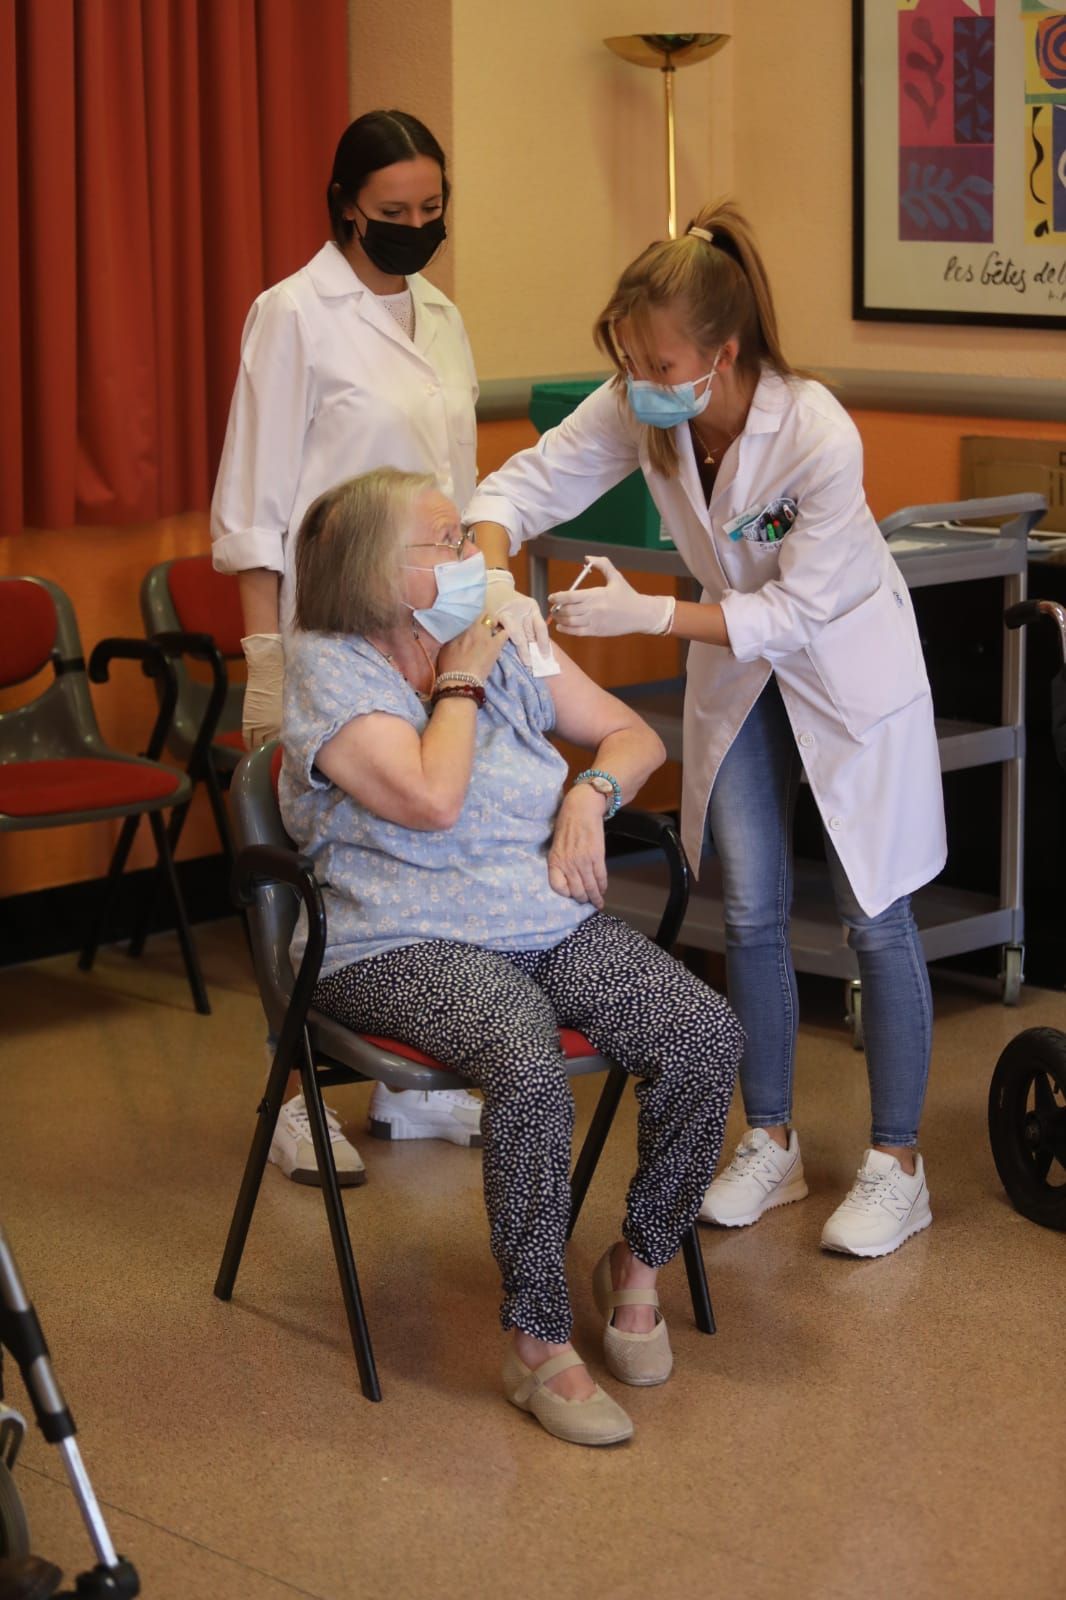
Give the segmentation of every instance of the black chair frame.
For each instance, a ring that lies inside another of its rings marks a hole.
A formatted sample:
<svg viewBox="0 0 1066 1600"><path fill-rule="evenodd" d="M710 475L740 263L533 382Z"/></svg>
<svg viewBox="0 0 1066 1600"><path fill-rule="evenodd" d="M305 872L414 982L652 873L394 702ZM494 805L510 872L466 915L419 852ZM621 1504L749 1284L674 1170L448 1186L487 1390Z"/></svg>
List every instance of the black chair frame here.
<svg viewBox="0 0 1066 1600"><path fill-rule="evenodd" d="M144 755L151 761L161 762L177 701L178 687L173 665L166 651L152 640L112 637L98 641L91 654L87 670L82 662L55 661L55 671L86 670L90 682L101 685L109 681L111 663L116 660L138 661L145 676L156 681L160 704ZM181 952L196 1011L210 1015L210 1006L176 870L171 835L174 812L187 810L188 798L173 808L171 825L165 826L159 812L146 813L159 862L153 877L153 905L158 885L165 884L170 893ZM125 868L142 815L138 813L125 817L108 869L104 894L79 956L78 965L83 972L91 970L118 897ZM144 940L138 946L132 940L128 948L131 955L139 954Z"/></svg>
<svg viewBox="0 0 1066 1600"><path fill-rule="evenodd" d="M227 699L229 682L224 659L210 635L178 631L154 633L148 642L159 650L172 663L187 657L206 663L211 668L211 684L195 739L186 761L186 774L190 782L190 796L172 811L167 833L168 845L172 854L176 851L198 782L204 784L223 851L227 872L232 874L236 853L218 769L211 757L211 748ZM163 883L162 873L157 873L143 901L127 951L133 957L142 955ZM174 682L173 701L165 727L165 737L169 738L179 691L176 675L171 671Z"/></svg>
<svg viewBox="0 0 1066 1600"><path fill-rule="evenodd" d="M328 1053L317 1034L311 1003L326 945L326 919L321 893L311 862L292 849L260 843L247 845L238 854L234 875L234 896L254 920L257 896L274 885L289 885L299 897L307 914L307 943L285 1011L277 1047L257 1113L258 1119L213 1293L226 1302L232 1295L290 1071L299 1071L346 1314L363 1394L372 1402L382 1398L364 1305L330 1142L321 1090L328 1085L367 1081L375 1072L362 1072ZM684 918L689 894L689 868L677 830L670 819L626 808L607 824L610 835L663 851L670 870L669 896L654 941L666 950L673 947ZM608 1075L572 1176L572 1207L567 1237L573 1232L629 1075L604 1057L578 1058L586 1071L605 1069ZM682 1244L696 1327L710 1336L716 1329L697 1229L693 1223ZM361 1046L369 1068L375 1058L393 1061L400 1070L411 1064L351 1035L353 1046Z"/></svg>

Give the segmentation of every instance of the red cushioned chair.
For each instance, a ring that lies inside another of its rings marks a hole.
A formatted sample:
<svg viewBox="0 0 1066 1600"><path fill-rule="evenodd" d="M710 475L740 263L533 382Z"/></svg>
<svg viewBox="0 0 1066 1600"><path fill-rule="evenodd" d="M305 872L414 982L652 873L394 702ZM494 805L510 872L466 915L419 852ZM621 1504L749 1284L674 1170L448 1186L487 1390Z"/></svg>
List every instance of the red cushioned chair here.
<svg viewBox="0 0 1066 1600"><path fill-rule="evenodd" d="M16 832L124 817L99 913L81 951L79 966L88 971L104 934L140 819L147 817L157 849L161 873L171 892L185 967L197 1011L210 1011L161 813L187 803L190 787L187 777L159 763L177 694L173 663L154 643L135 639L105 639L94 648L87 672L71 601L57 585L34 576L0 579L0 687L24 683L50 664L55 677L45 690L28 704L0 714L0 831ZM106 745L98 728L87 681L106 683L112 659L136 660L161 687L161 703L145 757L129 756Z"/></svg>
<svg viewBox="0 0 1066 1600"><path fill-rule="evenodd" d="M275 794L282 749L275 741L246 756L234 777L232 794L239 851L235 873L236 894L247 908L256 976L268 1024L280 1040L257 1112L258 1120L215 1287L217 1298L230 1300L290 1070L300 1072L337 1266L363 1393L370 1400L380 1400L381 1394L320 1092L330 1084L377 1080L395 1088L428 1090L466 1087L464 1080L419 1051L401 1042L358 1034L310 1007L326 944L325 911L311 862L297 854L283 826ZM628 1077L575 1030L563 1029L560 1034L570 1077L606 1071L606 1082L573 1174L572 1232ZM666 856L670 877L667 903L655 940L666 949L674 943L684 917L688 896L688 867L678 835L668 819L624 808L607 826L611 833L655 848ZM715 1326L696 1226L691 1227L684 1241L683 1250L697 1327L706 1334L714 1333ZM289 958L289 944L301 903L307 912L308 942L298 973L294 976Z"/></svg>
<svg viewBox="0 0 1066 1600"><path fill-rule="evenodd" d="M167 741L170 752L185 764L193 789L199 781L205 784L228 870L232 869L234 855L232 838L223 795L244 752L241 724L244 682L230 680L227 663L244 659L240 641L244 631L238 577L214 571L209 554L160 563L144 575L139 599L146 632L174 658L177 688L177 702ZM186 656L205 662L212 673L210 686L193 679L183 661ZM187 807L173 815L170 842L173 850L184 824Z"/></svg>

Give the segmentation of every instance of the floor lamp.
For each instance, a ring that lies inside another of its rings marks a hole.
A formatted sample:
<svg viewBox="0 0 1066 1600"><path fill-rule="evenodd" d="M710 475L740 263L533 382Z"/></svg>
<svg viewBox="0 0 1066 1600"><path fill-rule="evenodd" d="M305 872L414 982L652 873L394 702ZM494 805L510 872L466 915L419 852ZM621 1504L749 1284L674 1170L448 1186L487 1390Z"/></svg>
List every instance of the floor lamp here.
<svg viewBox="0 0 1066 1600"><path fill-rule="evenodd" d="M633 64L659 70L663 73L666 119L666 151L668 214L668 237L677 238L676 154L673 80L677 68L692 65L707 59L725 46L729 40L730 35L715 33L649 34L607 37L604 42L611 51Z"/></svg>

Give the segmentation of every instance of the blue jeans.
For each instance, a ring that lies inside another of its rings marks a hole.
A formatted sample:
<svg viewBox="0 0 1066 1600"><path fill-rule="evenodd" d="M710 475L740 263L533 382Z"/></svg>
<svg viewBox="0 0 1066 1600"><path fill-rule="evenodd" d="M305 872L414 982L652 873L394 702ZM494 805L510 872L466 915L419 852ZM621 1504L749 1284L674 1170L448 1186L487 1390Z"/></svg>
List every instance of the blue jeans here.
<svg viewBox="0 0 1066 1600"><path fill-rule="evenodd" d="M708 844L721 860L724 894L728 997L748 1037L739 1072L747 1120L752 1127L789 1124L798 1016L797 995L789 932L793 890L793 821L802 768L795 740L775 678L771 678L722 762L710 799ZM876 917L868 917L859 906L828 836L826 850L837 908L857 960L862 988L862 1017L871 1099L873 1145L914 1146L930 1068L932 1001L927 968L908 897L901 898Z"/></svg>

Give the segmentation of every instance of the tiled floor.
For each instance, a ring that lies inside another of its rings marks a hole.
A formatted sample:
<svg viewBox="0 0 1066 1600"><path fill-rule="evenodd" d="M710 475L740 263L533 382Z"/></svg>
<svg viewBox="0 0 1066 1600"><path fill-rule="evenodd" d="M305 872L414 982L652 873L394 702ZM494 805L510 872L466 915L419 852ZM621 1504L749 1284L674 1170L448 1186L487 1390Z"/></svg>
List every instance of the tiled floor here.
<svg viewBox="0 0 1066 1600"><path fill-rule="evenodd" d="M437 1144L380 1144L360 1137L370 1182L346 1200L386 1399L376 1407L360 1397L319 1197L269 1171L233 1303L223 1306L210 1293L264 1075L261 1019L235 923L199 930L215 1011L209 1020L192 1013L173 946L159 940L139 965L109 951L89 978L67 957L0 973L0 1214L42 1321L118 1546L138 1564L148 1600L280 1600L288 1593L345 1600L469 1597L744 1596L752 1600L964 1596L971 1600L1055 1600L1064 1595L1066 1237L1028 1225L1006 1203L990 1159L984 1115L989 1077L1000 1048L1023 1025L1066 1025L1066 996L1030 990L1018 1011L940 983L934 1067L924 1137L936 1223L894 1257L868 1264L819 1254L819 1227L850 1179L866 1136L866 1082L825 988L807 990L796 1103L812 1197L747 1231L702 1234L720 1332L711 1340L695 1332L679 1263L662 1280L678 1365L666 1388L621 1395L638 1428L631 1445L597 1453L555 1443L498 1395L500 1344L476 1153ZM632 1098L627 1097L571 1251L580 1347L598 1357L588 1273L615 1228L633 1143ZM73 1571L88 1564L88 1547L55 1452L33 1435L16 1470L38 1551ZM369 1092L335 1090L333 1102L358 1129ZM596 1080L577 1085L582 1119L596 1094ZM9 1400L22 1403L19 1376L9 1364Z"/></svg>

